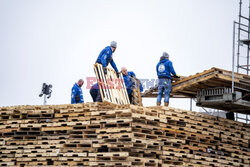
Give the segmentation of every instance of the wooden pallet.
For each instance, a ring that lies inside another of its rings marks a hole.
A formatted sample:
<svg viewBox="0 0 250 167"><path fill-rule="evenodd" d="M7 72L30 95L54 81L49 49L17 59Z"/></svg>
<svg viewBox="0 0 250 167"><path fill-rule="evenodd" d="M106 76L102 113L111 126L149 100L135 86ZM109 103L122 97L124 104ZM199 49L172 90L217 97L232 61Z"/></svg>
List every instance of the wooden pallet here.
<svg viewBox="0 0 250 167"><path fill-rule="evenodd" d="M140 89L140 84L141 84L140 80L133 76L132 79L134 80L135 84L133 88L132 95L132 100L131 104L135 105L142 106L142 101Z"/></svg>
<svg viewBox="0 0 250 167"><path fill-rule="evenodd" d="M21 106L0 108L0 116L5 117L10 119L0 119L0 166L7 166L104 166L194 166L242 166L244 167L249 166L250 158L249 140L250 136L250 126L246 124L225 119L188 111L166 107L145 107L130 105L116 105L112 103L104 102L102 103L92 103L68 105L42 106ZM16 115L23 115L28 113L36 115L36 117L16 117ZM50 114L49 118L39 116L45 113Z"/></svg>
<svg viewBox="0 0 250 167"><path fill-rule="evenodd" d="M127 93L125 84L123 79L122 74L119 74L119 79L116 74L116 73L113 69L109 68L107 68L107 74L105 75L103 71L103 66L100 64L96 63L94 66L94 70L97 78L99 90L102 98L102 101L105 101L110 102L116 104L130 104Z"/></svg>

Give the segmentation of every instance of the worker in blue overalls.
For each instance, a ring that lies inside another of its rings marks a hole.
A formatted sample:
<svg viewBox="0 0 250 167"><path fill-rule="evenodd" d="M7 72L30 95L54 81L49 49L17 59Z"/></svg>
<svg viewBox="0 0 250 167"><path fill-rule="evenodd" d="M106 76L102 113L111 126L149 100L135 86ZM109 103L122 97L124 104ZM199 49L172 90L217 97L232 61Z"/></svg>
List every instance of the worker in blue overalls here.
<svg viewBox="0 0 250 167"><path fill-rule="evenodd" d="M112 54L114 53L117 47L117 42L113 41L112 41L110 45L110 46L105 47L101 52L98 57L96 61L96 63L102 64L104 73L106 76L107 72L107 67L109 64L110 63L113 68L116 71L118 79L119 77L119 73L116 65L114 61L113 60Z"/></svg>
<svg viewBox="0 0 250 167"><path fill-rule="evenodd" d="M126 67L122 67L121 71L123 75L124 82L126 87L127 93L131 104L132 100L132 95L133 89L136 85L135 84L135 80L134 82L133 77L136 77L135 73L132 71L130 71L128 72ZM144 91L143 90L142 84L140 84L140 92Z"/></svg>
<svg viewBox="0 0 250 167"><path fill-rule="evenodd" d="M95 84L91 87L90 92L92 98L94 102L102 102L102 100L100 92L98 85L98 83Z"/></svg>
<svg viewBox="0 0 250 167"><path fill-rule="evenodd" d="M171 81L172 80L171 73L174 77L179 78L180 78L176 73L173 67L172 63L169 59L169 55L165 52L163 52L163 54L160 58L160 60L156 67L157 74L158 76L158 91L157 102L157 106L160 106L161 104L161 100L164 92L164 106L168 106L169 104L170 93L172 88Z"/></svg>
<svg viewBox="0 0 250 167"><path fill-rule="evenodd" d="M83 79L79 79L79 81L73 85L71 93L71 104L82 103L84 103L83 95L82 90L81 88L84 83Z"/></svg>

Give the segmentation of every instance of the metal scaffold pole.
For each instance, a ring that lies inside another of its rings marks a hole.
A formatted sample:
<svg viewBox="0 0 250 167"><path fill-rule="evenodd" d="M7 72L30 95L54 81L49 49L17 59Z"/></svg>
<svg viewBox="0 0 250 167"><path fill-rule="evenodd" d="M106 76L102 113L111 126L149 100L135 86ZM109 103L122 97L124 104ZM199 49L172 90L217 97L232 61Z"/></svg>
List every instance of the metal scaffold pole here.
<svg viewBox="0 0 250 167"><path fill-rule="evenodd" d="M241 21L241 14L242 4L242 0L240 0L239 5L240 3L239 14L239 20L238 24L239 22L238 27L238 38L237 43L238 41L237 45L238 43L237 52L237 74L239 71L239 62L240 48L240 35Z"/></svg>
<svg viewBox="0 0 250 167"><path fill-rule="evenodd" d="M190 98L190 111L192 111L192 98Z"/></svg>
<svg viewBox="0 0 250 167"><path fill-rule="evenodd" d="M235 54L235 27L236 23L234 20L233 27L233 44L232 59L232 93L234 93L234 68Z"/></svg>
<svg viewBox="0 0 250 167"><path fill-rule="evenodd" d="M248 25L248 39L250 39L250 19L249 21L250 17L250 0L249 3L249 12ZM247 58L247 75L249 75L249 52L250 48L248 44Z"/></svg>

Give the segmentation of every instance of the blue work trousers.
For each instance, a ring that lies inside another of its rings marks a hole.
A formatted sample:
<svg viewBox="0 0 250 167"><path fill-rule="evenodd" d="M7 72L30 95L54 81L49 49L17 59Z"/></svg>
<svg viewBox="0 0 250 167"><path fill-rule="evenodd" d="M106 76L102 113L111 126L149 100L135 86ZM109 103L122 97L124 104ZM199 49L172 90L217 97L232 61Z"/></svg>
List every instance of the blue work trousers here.
<svg viewBox="0 0 250 167"><path fill-rule="evenodd" d="M171 83L171 79L163 78L159 78L158 83L158 90L157 103L160 103L162 98L164 92L164 103L169 103L170 94L172 87Z"/></svg>

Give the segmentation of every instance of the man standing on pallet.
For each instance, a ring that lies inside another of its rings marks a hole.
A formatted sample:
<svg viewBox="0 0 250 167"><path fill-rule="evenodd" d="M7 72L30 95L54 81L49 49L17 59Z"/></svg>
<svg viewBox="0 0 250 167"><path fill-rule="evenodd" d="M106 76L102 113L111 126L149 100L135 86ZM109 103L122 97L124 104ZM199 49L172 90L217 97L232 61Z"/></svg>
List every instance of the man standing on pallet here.
<svg viewBox="0 0 250 167"><path fill-rule="evenodd" d="M74 84L72 88L71 99L71 104L81 103L85 103L84 102L82 90L81 88L84 83L83 79L81 79L76 83Z"/></svg>
<svg viewBox="0 0 250 167"><path fill-rule="evenodd" d="M130 71L128 72L126 67L122 67L121 70L121 71L123 75L124 82L127 90L127 92L128 96L131 104L132 100L132 96L133 88L135 86L135 82L133 77L136 77L135 73L132 71ZM142 84L140 84L140 92L144 91L143 90Z"/></svg>
<svg viewBox="0 0 250 167"><path fill-rule="evenodd" d="M117 42L113 41L112 41L110 45L111 46L108 46L102 50L97 59L96 63L102 64L104 73L106 76L107 72L107 67L109 64L110 63L113 68L116 71L118 79L119 77L119 73L116 65L114 61L113 60L112 55L115 51L117 47Z"/></svg>
<svg viewBox="0 0 250 167"><path fill-rule="evenodd" d="M169 105L169 100L171 89L172 88L171 81L172 80L171 73L174 77L179 78L180 78L176 73L173 67L172 63L169 59L169 55L165 52L163 52L163 54L160 59L159 63L157 64L156 69L158 77L158 91L157 102L157 106L159 106L161 105L161 101L163 93L163 91L165 96L164 101L164 105L167 106Z"/></svg>

